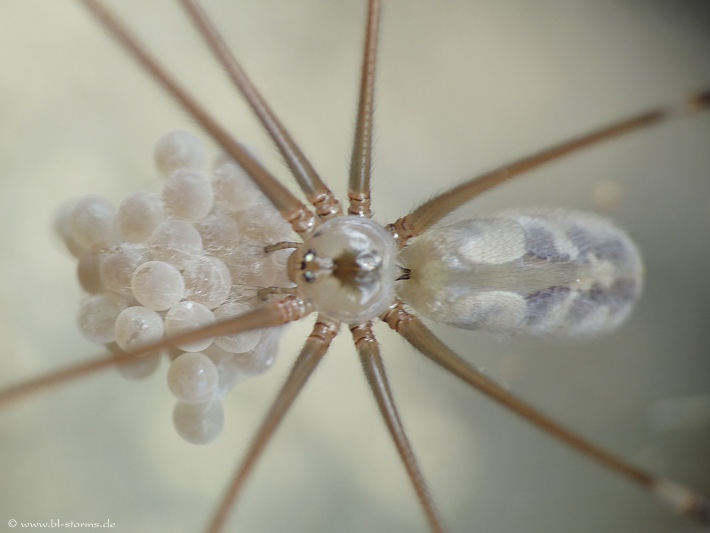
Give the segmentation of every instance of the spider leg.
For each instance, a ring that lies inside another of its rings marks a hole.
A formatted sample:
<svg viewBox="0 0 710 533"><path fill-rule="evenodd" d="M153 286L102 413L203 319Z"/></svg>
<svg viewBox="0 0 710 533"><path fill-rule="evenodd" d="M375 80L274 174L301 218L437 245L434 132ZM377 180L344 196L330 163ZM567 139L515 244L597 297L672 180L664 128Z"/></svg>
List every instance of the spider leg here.
<svg viewBox="0 0 710 533"><path fill-rule="evenodd" d="M640 469L563 427L486 377L449 348L430 331L418 318L406 311L399 300L381 317L390 327L401 335L418 351L457 377L550 435L598 462L653 494L677 513L685 515L703 523L710 523L710 500L701 494L672 481L656 477Z"/></svg>
<svg viewBox="0 0 710 533"><path fill-rule="evenodd" d="M435 533L441 533L445 531L443 523L428 489L423 475L417 463L404 427L402 423L387 379L383 362L381 358L377 342L372 331L371 322L350 327L358 353L367 379L382 415L404 465L431 529Z"/></svg>
<svg viewBox="0 0 710 533"><path fill-rule="evenodd" d="M290 373L262 422L248 449L246 454L234 475L207 529L208 533L216 533L223 530L240 492L249 474L282 420L312 373L327 351L333 338L337 335L339 324L319 316L314 328L292 368Z"/></svg>
<svg viewBox="0 0 710 533"><path fill-rule="evenodd" d="M313 206L321 219L327 219L342 214L341 206L330 190L320 177L253 83L226 44L215 26L196 0L179 0L217 59L270 136L307 199Z"/></svg>
<svg viewBox="0 0 710 533"><path fill-rule="evenodd" d="M380 0L369 0L368 5L366 31L361 71L358 107L356 118L356 125L351 160L348 193L350 201L349 214L370 218L372 214L371 207L371 188L370 184L371 168L373 123L375 84L375 75L380 9Z"/></svg>
<svg viewBox="0 0 710 533"><path fill-rule="evenodd" d="M657 108L600 128L590 133L574 138L475 177L441 194L422 204L411 213L388 225L388 229L395 235L400 247L404 247L410 239L421 234L452 211L485 192L503 183L528 171L590 146L622 136L671 119L694 114L710 108L710 89L705 89L692 95L673 105Z"/></svg>
<svg viewBox="0 0 710 533"><path fill-rule="evenodd" d="M202 106L163 68L119 19L98 0L79 0L139 63L200 125L244 170L254 181L286 221L291 224L292 228L301 235L310 233L317 223L314 215L283 185L230 136Z"/></svg>
<svg viewBox="0 0 710 533"><path fill-rule="evenodd" d="M299 320L313 311L312 306L303 302L299 297L287 296L283 300L272 302L248 312L211 325L170 337L129 352L116 353L110 356L104 355L54 371L0 390L0 407L43 390L75 381L84 376L112 366L130 362L180 344L257 329L282 325L288 322Z"/></svg>

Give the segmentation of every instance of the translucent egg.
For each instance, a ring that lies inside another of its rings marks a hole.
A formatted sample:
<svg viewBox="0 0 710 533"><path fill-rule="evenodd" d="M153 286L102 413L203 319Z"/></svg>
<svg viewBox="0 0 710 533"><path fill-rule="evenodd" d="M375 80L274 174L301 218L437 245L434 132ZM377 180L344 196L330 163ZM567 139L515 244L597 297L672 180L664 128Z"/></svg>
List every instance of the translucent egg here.
<svg viewBox="0 0 710 533"><path fill-rule="evenodd" d="M231 274L226 265L219 259L209 256L202 256L187 262L183 274L185 282L185 298L202 304L211 309L215 308L226 300L230 292L231 286Z"/></svg>
<svg viewBox="0 0 710 533"><path fill-rule="evenodd" d="M193 222L198 222L207 216L213 207L214 196L211 182L200 171L187 169L177 169L169 177L163 188L162 195L163 203L166 213L173 218Z"/></svg>
<svg viewBox="0 0 710 533"><path fill-rule="evenodd" d="M224 255L226 250L234 247L238 245L241 239L239 227L236 221L231 217L220 212L215 212L196 224L195 226L202 238L204 251L209 254L220 258Z"/></svg>
<svg viewBox="0 0 710 533"><path fill-rule="evenodd" d="M184 353L171 362L167 375L168 385L171 392L178 400L185 403L194 404L208 401L214 397L218 387L218 375L217 368L212 360L202 352Z"/></svg>
<svg viewBox="0 0 710 533"><path fill-rule="evenodd" d="M218 396L222 397L232 390L237 384L250 378L253 375L244 371L241 366L240 362L236 361L234 354L233 357L224 360L217 364L217 368L219 377L218 392Z"/></svg>
<svg viewBox="0 0 710 533"><path fill-rule="evenodd" d="M183 131L172 131L163 136L156 145L154 152L154 157L157 168L164 176L168 176L175 170L180 168L199 169L204 167L206 156L204 146L197 136L189 132Z"/></svg>
<svg viewBox="0 0 710 533"><path fill-rule="evenodd" d="M72 233L71 222L71 213L78 199L72 199L62 203L56 211L53 218L53 228L55 233L61 240L67 250L72 255L76 258L80 258L86 251L86 248L79 243L74 237Z"/></svg>
<svg viewBox="0 0 710 533"><path fill-rule="evenodd" d="M231 250L224 260L232 274L232 283L236 285L255 287L267 287L272 286L277 276L276 265L264 251L264 246L251 243L244 243Z"/></svg>
<svg viewBox="0 0 710 533"><path fill-rule="evenodd" d="M118 208L117 217L118 228L123 238L127 241L136 243L145 242L150 236L155 229L164 219L163 205L161 199L157 194L148 192L136 192L126 197Z"/></svg>
<svg viewBox="0 0 710 533"><path fill-rule="evenodd" d="M155 311L163 311L172 307L182 300L185 294L185 284L182 276L176 268L168 263L160 261L149 261L142 264L135 269L131 278L132 293L136 300L144 306Z"/></svg>
<svg viewBox="0 0 710 533"><path fill-rule="evenodd" d="M159 341L163 338L164 330L163 318L156 312L141 306L134 306L123 310L118 316L115 323L115 341L122 350L127 351L134 350L146 345Z"/></svg>
<svg viewBox="0 0 710 533"><path fill-rule="evenodd" d="M173 420L174 426L178 434L186 441L192 444L203 445L213 442L220 434L224 425L224 413L221 403L217 398L210 401L198 404L192 404L180 402L176 403L173 413Z"/></svg>
<svg viewBox="0 0 710 533"><path fill-rule="evenodd" d="M125 299L113 294L97 294L88 297L83 301L79 309L77 320L79 328L85 337L95 342L102 343L108 343L113 341L115 337L114 326L119 315L127 308L128 304Z"/></svg>
<svg viewBox="0 0 710 533"><path fill-rule="evenodd" d="M215 340L215 344L227 352L234 353L241 353L248 352L256 347L262 337L262 330L252 330L231 335L218 337ZM229 301L214 309L214 315L217 320L221 320L228 319L252 310L252 306L245 303Z"/></svg>
<svg viewBox="0 0 710 533"><path fill-rule="evenodd" d="M234 161L225 157L217 163L213 172L212 184L214 189L216 205L225 212L231 213L243 211L256 203L264 204L267 200L261 191L239 165Z"/></svg>
<svg viewBox="0 0 710 533"><path fill-rule="evenodd" d="M240 230L245 240L250 240L262 243L272 244L293 239L291 228L274 208L270 204L253 206L238 214L237 218Z"/></svg>
<svg viewBox="0 0 710 533"><path fill-rule="evenodd" d="M117 372L127 379L132 380L139 380L147 378L155 372L159 366L161 357L159 353L140 357L140 358L124 362L116 366ZM116 355L124 353L115 342L106 345L112 354Z"/></svg>
<svg viewBox="0 0 710 533"><path fill-rule="evenodd" d="M103 255L99 267L99 272L102 284L105 289L129 299L133 297L131 289L131 279L133 274L137 267L148 260L148 253L146 248L140 245L129 243L123 243L108 251Z"/></svg>
<svg viewBox="0 0 710 533"><path fill-rule="evenodd" d="M218 397L222 397L234 388L235 385L252 376L241 369L239 364L234 358L234 354L226 351L214 343L203 352L216 364L219 377L218 384Z"/></svg>
<svg viewBox="0 0 710 533"><path fill-rule="evenodd" d="M210 358L214 363L217 367L223 361L227 359L231 359L234 354L227 352L219 347L214 343L211 345L202 352Z"/></svg>
<svg viewBox="0 0 710 533"><path fill-rule="evenodd" d="M250 375L257 375L263 373L271 367L275 361L278 351L278 344L283 328L279 327L262 329L263 333L264 332L260 343L254 348L248 352L235 354L232 360L242 371Z"/></svg>
<svg viewBox="0 0 710 533"><path fill-rule="evenodd" d="M215 316L208 308L201 304L191 301L182 301L169 309L165 316L165 332L167 336L173 336L208 325L215 323ZM209 346L213 341L212 337L198 341L195 341L187 343L177 344L177 347L187 352L200 352Z"/></svg>
<svg viewBox="0 0 710 533"><path fill-rule="evenodd" d="M160 353L143 356L136 360L126 362L118 365L116 369L123 377L129 380L140 380L145 379L153 375L160 365L161 358Z"/></svg>
<svg viewBox="0 0 710 533"><path fill-rule="evenodd" d="M90 294L98 294L104 290L100 275L100 265L104 257L104 252L100 250L90 250L84 252L79 259L77 266L77 276L83 290Z"/></svg>
<svg viewBox="0 0 710 533"><path fill-rule="evenodd" d="M106 199L97 195L88 195L79 199L73 207L69 216L69 223L72 238L83 247L88 248L99 246L105 246L111 243L114 237L115 207Z"/></svg>
<svg viewBox="0 0 710 533"><path fill-rule="evenodd" d="M184 269L185 264L188 260L202 254L202 239L196 229L188 222L176 220L171 220L163 223L155 229L149 240L150 249L153 259L166 262L171 264L180 270Z"/></svg>

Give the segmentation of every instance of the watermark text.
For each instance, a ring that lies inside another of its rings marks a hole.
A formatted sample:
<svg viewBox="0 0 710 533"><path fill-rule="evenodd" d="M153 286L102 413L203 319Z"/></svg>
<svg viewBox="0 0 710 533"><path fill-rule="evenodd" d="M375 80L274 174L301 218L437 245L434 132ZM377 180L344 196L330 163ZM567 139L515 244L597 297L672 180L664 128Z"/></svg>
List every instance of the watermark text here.
<svg viewBox="0 0 710 533"><path fill-rule="evenodd" d="M116 528L116 523L110 520L106 520L97 522L75 521L65 521L57 519L52 519L48 521L36 522L22 522L11 518L7 523L10 528L42 529L59 528Z"/></svg>

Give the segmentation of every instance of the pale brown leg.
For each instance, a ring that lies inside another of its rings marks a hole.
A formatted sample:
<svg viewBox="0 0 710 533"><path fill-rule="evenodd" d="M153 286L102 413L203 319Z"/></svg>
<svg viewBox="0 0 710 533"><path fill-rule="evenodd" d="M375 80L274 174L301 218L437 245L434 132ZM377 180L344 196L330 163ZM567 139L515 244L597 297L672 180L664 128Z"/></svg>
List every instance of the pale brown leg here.
<svg viewBox="0 0 710 533"><path fill-rule="evenodd" d="M244 170L254 181L286 221L290 223L295 232L302 234L308 234L313 230L316 224L315 216L285 187L228 134L204 108L180 85L173 78L119 20L113 13L97 0L79 0L136 60L200 125Z"/></svg>
<svg viewBox="0 0 710 533"><path fill-rule="evenodd" d="M367 379L382 415L395 444L431 529L435 533L441 533L445 531L442 520L426 485L425 480L418 465L399 415L386 375L384 365L379 352L379 347L372 331L371 323L368 323L351 327L354 340Z"/></svg>
<svg viewBox="0 0 710 533"><path fill-rule="evenodd" d="M289 322L298 320L314 311L312 307L295 296L287 296L283 300L269 303L259 308L215 324L175 336L165 338L159 342L148 345L134 351L115 354L111 356L103 355L35 378L0 390L0 407L43 390L75 381L82 377L107 368L134 360L177 345L208 338L239 333L251 330L282 325Z"/></svg>
<svg viewBox="0 0 710 533"><path fill-rule="evenodd" d="M310 336L307 340L288 377L270 408L229 485L207 529L208 533L217 533L223 530L240 492L249 474L287 412L317 365L325 354L332 340L338 332L338 324L323 318L319 317Z"/></svg>
<svg viewBox="0 0 710 533"><path fill-rule="evenodd" d="M189 16L220 63L270 136L307 199L315 208L318 215L324 220L343 214L340 204L309 162L289 133L269 106L227 46L217 29L196 0L179 0L188 13Z"/></svg>
<svg viewBox="0 0 710 533"><path fill-rule="evenodd" d="M369 0L368 9L366 31L360 79L359 99L351 160L348 192L350 201L349 214L370 218L372 214L371 207L371 188L370 184L371 172L372 144L375 85L375 74L380 8L380 0Z"/></svg>
<svg viewBox="0 0 710 533"><path fill-rule="evenodd" d="M673 105L658 108L598 129L590 133L559 144L473 178L435 197L421 205L411 213L388 225L388 229L395 235L400 246L405 246L410 239L421 234L452 211L485 192L509 180L537 167L598 143L616 138L671 119L696 113L710 108L710 90L705 89Z"/></svg>
<svg viewBox="0 0 710 533"><path fill-rule="evenodd" d="M658 478L636 467L568 430L510 393L488 378L456 354L440 340L417 318L406 311L400 302L396 302L381 318L394 330L404 337L413 347L446 370L555 438L565 443L581 453L596 460L603 465L648 491L662 501L677 513L686 515L703 523L710 523L710 500L689 488L668 480Z"/></svg>

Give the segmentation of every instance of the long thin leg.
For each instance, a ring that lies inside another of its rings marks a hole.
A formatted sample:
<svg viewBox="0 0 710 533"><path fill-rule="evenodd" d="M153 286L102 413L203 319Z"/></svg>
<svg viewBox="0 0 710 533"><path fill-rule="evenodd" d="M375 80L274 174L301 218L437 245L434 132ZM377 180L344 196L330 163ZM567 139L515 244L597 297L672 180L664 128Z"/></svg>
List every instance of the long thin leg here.
<svg viewBox="0 0 710 533"><path fill-rule="evenodd" d="M311 334L307 340L288 377L270 408L239 466L218 507L207 530L210 533L217 533L223 529L235 504L240 491L243 487L246 479L280 423L310 376L327 351L328 347L338 331L338 324L319 316L318 320Z"/></svg>
<svg viewBox="0 0 710 533"><path fill-rule="evenodd" d="M423 476L419 468L399 415L386 375L384 365L380 355L379 348L371 327L371 322L351 327L356 347L367 379L382 415L404 465L413 487L416 493L431 529L435 533L441 533L445 531L442 520L438 513Z"/></svg>
<svg viewBox="0 0 710 533"><path fill-rule="evenodd" d="M314 206L319 217L326 219L342 214L342 210L338 201L323 181L264 99L258 90L253 84L240 64L227 46L217 29L196 0L179 0L188 13L191 19L218 60L271 137L308 201Z"/></svg>
<svg viewBox="0 0 710 533"><path fill-rule="evenodd" d="M112 366L128 362L176 345L219 336L228 335L261 328L283 325L288 322L295 321L313 312L312 306L305 304L299 297L287 296L283 300L267 304L259 308L212 325L161 340L133 351L115 354L111 356L106 355L79 363L0 390L0 407L37 392L74 381L84 376Z"/></svg>
<svg viewBox="0 0 710 533"><path fill-rule="evenodd" d="M313 230L316 224L315 216L285 187L227 133L203 107L159 65L155 59L129 30L102 4L97 0L79 0L142 66L200 125L229 155L233 157L264 193L285 220L290 223L295 232L302 234L308 234Z"/></svg>
<svg viewBox="0 0 710 533"><path fill-rule="evenodd" d="M399 219L387 227L396 237L400 246L405 246L410 239L421 234L455 209L490 189L537 167L593 145L663 122L670 119L697 113L710 108L710 90L706 89L691 96L676 104L655 109L598 129L590 133L554 146L473 178L437 196L421 205L411 213Z"/></svg>
<svg viewBox="0 0 710 533"><path fill-rule="evenodd" d="M689 488L668 480L657 478L571 432L513 395L482 374L457 355L435 336L419 319L405 311L401 302L397 302L381 318L421 353L465 382L501 404L555 438L567 444L581 453L596 460L603 465L650 492L679 514L683 514L704 523L710 523L710 500Z"/></svg>
<svg viewBox="0 0 710 533"><path fill-rule="evenodd" d="M366 31L360 79L359 98L353 147L351 159L349 184L350 214L370 218L372 214L371 207L371 189L370 185L371 169L374 101L375 90L374 86L380 11L380 0L369 0L368 9Z"/></svg>

